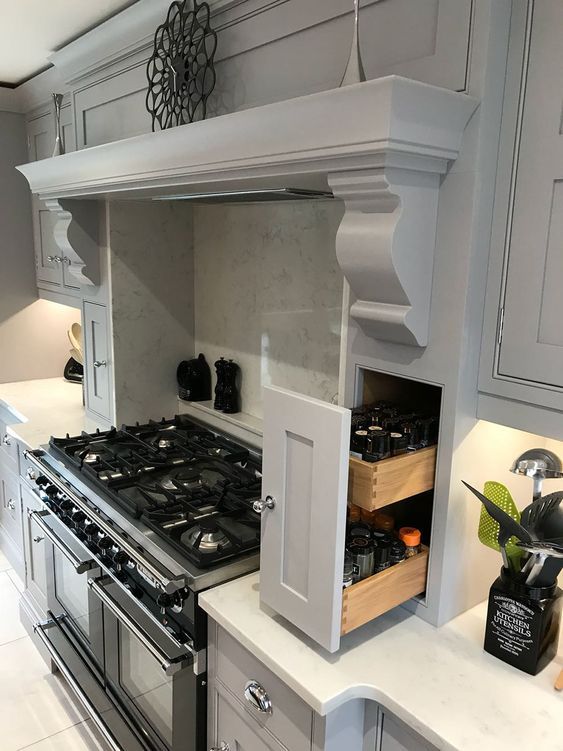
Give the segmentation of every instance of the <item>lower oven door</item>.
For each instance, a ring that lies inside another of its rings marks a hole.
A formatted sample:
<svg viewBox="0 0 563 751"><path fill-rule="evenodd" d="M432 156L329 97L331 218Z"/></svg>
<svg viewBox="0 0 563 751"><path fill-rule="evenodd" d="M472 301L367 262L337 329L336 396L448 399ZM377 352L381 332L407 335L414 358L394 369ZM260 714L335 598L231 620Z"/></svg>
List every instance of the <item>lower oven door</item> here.
<svg viewBox="0 0 563 751"><path fill-rule="evenodd" d="M206 703L206 675L195 675L193 655L189 647L181 644L113 581L107 578L89 583L92 589L103 603L106 665L106 685L138 727L139 732L156 748L168 751L198 751L205 748Z"/></svg>
<svg viewBox="0 0 563 751"><path fill-rule="evenodd" d="M85 654L92 661L94 669L103 675L104 661L102 608L100 602L93 594L88 584L89 580L100 576L101 572L89 550L57 517L47 511L33 511L30 516L35 524L52 544L52 554L47 557L48 573L48 606L53 618L62 619L73 633Z"/></svg>

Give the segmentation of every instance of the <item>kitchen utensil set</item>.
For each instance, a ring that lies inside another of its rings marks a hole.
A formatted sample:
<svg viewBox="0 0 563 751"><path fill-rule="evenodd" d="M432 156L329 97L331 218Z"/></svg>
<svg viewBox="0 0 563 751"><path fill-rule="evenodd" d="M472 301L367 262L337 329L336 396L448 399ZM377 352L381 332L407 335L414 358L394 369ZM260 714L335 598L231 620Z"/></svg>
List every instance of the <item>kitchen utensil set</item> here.
<svg viewBox="0 0 563 751"><path fill-rule="evenodd" d="M480 542L502 553L504 569L528 586L541 587L553 585L563 567L563 539L545 540L544 531L552 515L559 512L563 497L563 491L556 492L544 497L537 496L538 478L535 474L528 475L534 478L534 501L520 514L507 488L499 483L490 481L486 483L483 494L463 480L463 484L483 503L478 531ZM520 550L529 555L524 565L520 567ZM523 462L536 461L520 457L515 464L523 466ZM546 471L560 472L558 469L547 469L544 465L541 471L544 475ZM528 472L518 470L521 475ZM539 487L541 492L541 481Z"/></svg>

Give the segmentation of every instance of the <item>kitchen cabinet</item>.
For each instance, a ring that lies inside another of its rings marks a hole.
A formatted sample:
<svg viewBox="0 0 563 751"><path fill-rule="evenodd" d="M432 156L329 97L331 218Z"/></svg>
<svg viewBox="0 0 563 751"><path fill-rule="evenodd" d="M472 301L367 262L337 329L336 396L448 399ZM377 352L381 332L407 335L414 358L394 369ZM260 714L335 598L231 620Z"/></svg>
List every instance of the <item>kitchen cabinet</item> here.
<svg viewBox="0 0 563 751"><path fill-rule="evenodd" d="M380 710L379 714L378 729L378 742L376 747L376 751L435 751L435 747L431 745L403 723L386 711Z"/></svg>
<svg viewBox="0 0 563 751"><path fill-rule="evenodd" d="M511 44L504 110L498 185L495 206L496 221L493 228L481 362L479 417L562 439L561 417L552 410L563 411L563 338L561 324L559 283L563 272L563 262L560 250L563 242L563 141L561 126L562 97L558 85L563 56L559 31L563 24L563 7L558 0L540 0L522 4L516 9L511 32ZM532 411L525 405L536 405L543 409Z"/></svg>
<svg viewBox="0 0 563 751"><path fill-rule="evenodd" d="M34 494L22 483L21 489L22 511L23 541L25 560L25 580L26 596L32 599L34 607L40 620L46 618L48 609L47 598L47 563L48 557L51 553L51 545L30 515L32 512L41 510L41 504Z"/></svg>
<svg viewBox="0 0 563 751"><path fill-rule="evenodd" d="M19 446L17 440L9 434L5 423L0 420L0 536L3 550L12 566L23 579L24 561L22 546L21 507L19 488Z"/></svg>
<svg viewBox="0 0 563 751"><path fill-rule="evenodd" d="M86 406L90 411L111 422L111 372L110 353L111 349L107 308L103 305L84 300L83 309L83 326L86 402Z"/></svg>
<svg viewBox="0 0 563 751"><path fill-rule="evenodd" d="M79 306L80 287L69 273L70 261L56 244L54 233L56 217L37 196L32 196L32 211L37 283L40 295L64 304ZM55 140L55 123L52 111L47 111L29 120L27 124L28 153L31 162L51 157ZM60 112L66 150L70 152L75 150L72 111L70 105L65 105Z"/></svg>

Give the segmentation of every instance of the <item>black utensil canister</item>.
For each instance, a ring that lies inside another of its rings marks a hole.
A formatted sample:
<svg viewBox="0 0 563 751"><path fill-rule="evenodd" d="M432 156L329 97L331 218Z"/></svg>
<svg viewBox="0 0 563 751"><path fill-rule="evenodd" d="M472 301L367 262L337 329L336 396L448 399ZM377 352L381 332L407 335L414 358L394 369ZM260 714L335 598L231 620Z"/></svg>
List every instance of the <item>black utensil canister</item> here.
<svg viewBox="0 0 563 751"><path fill-rule="evenodd" d="M563 595L563 591L555 584L550 587L531 587L513 580L503 569L490 590L484 647L485 651L526 673L536 675L556 656L557 652Z"/></svg>

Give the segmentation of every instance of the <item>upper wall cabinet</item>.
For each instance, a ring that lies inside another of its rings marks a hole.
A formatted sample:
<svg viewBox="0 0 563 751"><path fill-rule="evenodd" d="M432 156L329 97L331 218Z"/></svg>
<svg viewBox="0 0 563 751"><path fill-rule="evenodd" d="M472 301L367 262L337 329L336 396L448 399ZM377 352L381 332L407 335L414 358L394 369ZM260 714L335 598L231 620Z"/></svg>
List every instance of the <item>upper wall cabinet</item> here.
<svg viewBox="0 0 563 751"><path fill-rule="evenodd" d="M504 126L495 214L481 364L479 417L563 439L562 418L552 410L563 410L563 328L561 324L561 285L563 277L563 141L561 116L563 100L560 74L563 69L563 49L560 32L563 27L563 4L558 0L533 0L519 5L512 29L510 74L503 117ZM549 409L531 409L529 404Z"/></svg>
<svg viewBox="0 0 563 751"><path fill-rule="evenodd" d="M209 115L217 115L339 87L346 65L352 38L353 23L352 0L217 0L212 6L213 24L218 33L218 46L216 58L217 86L208 104ZM151 131L151 119L145 104L147 88L146 63L152 49L155 30L165 20L169 0L141 0L131 7L56 53L52 60L72 92L76 124L77 148L82 149L142 134ZM361 41L366 73L369 79L396 74L459 91L465 89L470 46L472 0L364 0L361 9Z"/></svg>
<svg viewBox="0 0 563 751"><path fill-rule="evenodd" d="M37 284L40 296L75 306L79 305L80 286L69 272L70 259L60 250L55 241L54 230L57 218L38 197L32 196L32 212L36 261ZM55 140L55 127L54 116L51 111L43 110L34 117L30 117L27 122L28 154L30 161L36 161L52 157ZM71 108L68 104L62 108L61 119L67 153L75 150L74 130Z"/></svg>

